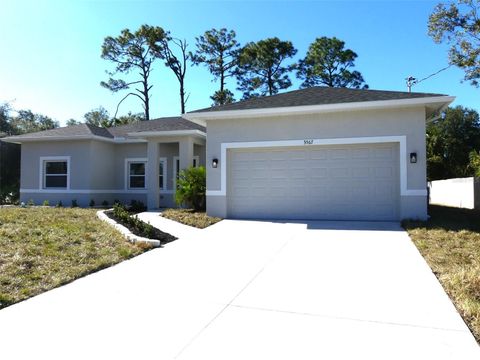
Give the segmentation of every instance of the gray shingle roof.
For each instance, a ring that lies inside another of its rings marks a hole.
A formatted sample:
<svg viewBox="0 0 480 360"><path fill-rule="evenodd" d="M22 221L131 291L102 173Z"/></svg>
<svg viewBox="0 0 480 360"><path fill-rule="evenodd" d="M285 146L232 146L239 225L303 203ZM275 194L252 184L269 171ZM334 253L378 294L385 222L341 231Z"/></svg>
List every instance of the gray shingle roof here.
<svg viewBox="0 0 480 360"><path fill-rule="evenodd" d="M129 133L137 132L158 131L167 131L190 130L199 130L206 133L206 128L202 126L185 119L181 117L165 117L157 119L148 121L142 121L132 124L125 125L114 127L108 129L111 134L116 137L121 137L125 136Z"/></svg>
<svg viewBox="0 0 480 360"><path fill-rule="evenodd" d="M302 89L269 96L257 97L246 100L224 105L200 109L190 113L219 111L242 110L269 108L332 104L358 102L393 100L407 99L438 96L446 96L441 94L423 93L375 90L357 89L322 87L313 87Z"/></svg>
<svg viewBox="0 0 480 360"><path fill-rule="evenodd" d="M131 124L108 128L103 128L88 124L82 124L64 127L32 133L24 134L2 139L7 140L38 139L44 139L64 137L67 138L96 136L113 139L115 137L125 137L129 133L151 131L165 131L188 130L199 130L206 133L206 128L180 117L166 117L148 121L142 121Z"/></svg>

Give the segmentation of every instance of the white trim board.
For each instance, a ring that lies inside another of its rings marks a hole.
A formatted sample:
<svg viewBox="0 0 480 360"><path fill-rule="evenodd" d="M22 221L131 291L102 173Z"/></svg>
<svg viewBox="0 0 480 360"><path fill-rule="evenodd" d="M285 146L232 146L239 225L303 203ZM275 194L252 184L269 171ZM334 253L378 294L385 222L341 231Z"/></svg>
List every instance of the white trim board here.
<svg viewBox="0 0 480 360"><path fill-rule="evenodd" d="M399 147L400 157L399 161L400 179L400 196L427 196L427 189L407 189L407 164L406 141L406 135L400 136L359 137L351 138L314 139L289 140L271 141L245 142L221 143L221 150L220 166L221 176L221 186L220 190L207 190L206 196L226 196L227 184L227 149L233 149L264 148L287 147L306 147L318 145L348 145L365 144L388 143L399 143Z"/></svg>
<svg viewBox="0 0 480 360"><path fill-rule="evenodd" d="M64 194L147 194L147 189L131 190L127 190L121 189L115 190L109 189L101 190L79 189L78 190L72 189L33 189L21 188L19 193L41 193ZM167 193L166 191L161 193Z"/></svg>

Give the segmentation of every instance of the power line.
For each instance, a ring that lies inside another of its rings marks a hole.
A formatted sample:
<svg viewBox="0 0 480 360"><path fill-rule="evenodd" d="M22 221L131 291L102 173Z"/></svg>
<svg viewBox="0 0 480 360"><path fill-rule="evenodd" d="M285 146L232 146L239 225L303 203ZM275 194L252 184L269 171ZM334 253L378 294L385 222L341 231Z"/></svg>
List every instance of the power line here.
<svg viewBox="0 0 480 360"><path fill-rule="evenodd" d="M450 68L450 67L454 65L452 64L449 65L439 70L434 73L430 74L430 75L419 80L416 78L412 76L408 76L405 80L406 80L408 92L411 92L411 87L432 77Z"/></svg>

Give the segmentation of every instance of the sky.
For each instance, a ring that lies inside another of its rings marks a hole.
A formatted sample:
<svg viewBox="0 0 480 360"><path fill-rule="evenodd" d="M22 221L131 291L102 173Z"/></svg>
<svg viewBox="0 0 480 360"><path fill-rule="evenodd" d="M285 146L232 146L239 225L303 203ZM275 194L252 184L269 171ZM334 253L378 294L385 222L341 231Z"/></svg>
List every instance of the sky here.
<svg viewBox="0 0 480 360"><path fill-rule="evenodd" d="M292 41L299 53L288 63L292 63L304 57L309 45L319 36L336 37L344 41L346 47L358 53L355 70L360 71L371 89L406 91L405 77L411 75L421 80L448 65L448 45L435 43L428 35L428 18L438 1L417 0L405 1L378 0L374 1L212 1L125 1L103 0L92 1L70 0L59 1L33 0L0 0L0 103L7 102L16 110L27 109L52 117L63 125L69 119L83 120L83 114L102 105L113 115L117 104L124 94L111 92L100 86L100 81L109 79L106 70L113 70L113 64L101 58L101 46L106 36L118 36L124 27L134 31L144 24L163 27L175 37L187 40L191 51L195 51L195 38L212 28L234 29L241 44L271 37ZM480 111L479 90L466 82L461 83L464 73L460 68L450 68L414 86L411 91L437 93L457 96L453 105L463 105ZM154 66L152 76L151 118L180 115L179 85L173 73L159 60ZM190 111L212 105L210 97L219 86L205 67L196 66L187 68L186 91L189 96L185 110ZM131 97L120 106L119 115L144 111L138 99ZM235 89L236 83L232 78L226 85L239 99L242 95ZM299 88L300 81L291 74L293 86L286 91Z"/></svg>

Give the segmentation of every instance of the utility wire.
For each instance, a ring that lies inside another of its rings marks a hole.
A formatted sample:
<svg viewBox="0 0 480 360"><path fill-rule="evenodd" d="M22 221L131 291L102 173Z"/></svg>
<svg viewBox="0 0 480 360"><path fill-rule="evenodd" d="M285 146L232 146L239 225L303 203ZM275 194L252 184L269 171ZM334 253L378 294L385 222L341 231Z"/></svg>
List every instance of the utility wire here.
<svg viewBox="0 0 480 360"><path fill-rule="evenodd" d="M449 65L441 69L430 75L419 80L416 78L412 76L410 76L405 79L407 84L407 88L409 92L411 91L411 87L432 77L450 68L450 67L454 65L452 64Z"/></svg>

